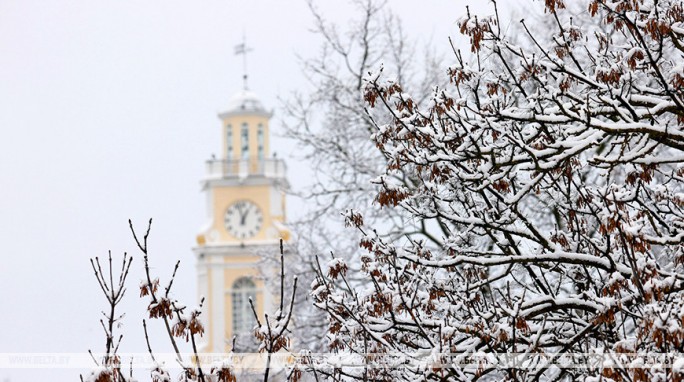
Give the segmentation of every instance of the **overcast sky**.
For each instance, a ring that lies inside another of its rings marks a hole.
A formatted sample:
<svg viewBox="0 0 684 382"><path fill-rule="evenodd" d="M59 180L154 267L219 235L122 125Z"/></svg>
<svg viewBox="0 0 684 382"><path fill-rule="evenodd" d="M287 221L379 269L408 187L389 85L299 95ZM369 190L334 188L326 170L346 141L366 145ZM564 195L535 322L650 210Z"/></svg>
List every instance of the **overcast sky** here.
<svg viewBox="0 0 684 382"><path fill-rule="evenodd" d="M68 352L103 351L104 337L98 322L104 303L87 259L112 252L118 259L125 250L135 257L129 292L122 307L126 312L123 351L145 351L141 327L144 305L138 297L137 286L142 277L140 258L126 224L130 217L142 228L149 217L155 218L150 239L151 260L162 279L166 281L176 259L182 260L175 296L186 302L195 304L194 261L191 250L197 230L206 222L204 199L198 183L204 172L204 161L221 146L218 114L241 85L241 60L232 54L244 31L253 52L249 58L250 86L275 113L271 132L279 134L278 99L304 86L296 56L309 57L317 54L320 40L308 31L314 23L304 0L212 0L190 1L162 0L0 0L0 257L0 352ZM447 36L457 34L456 20L464 13L464 0L390 0L388 6L403 19L409 36L448 49ZM0 369L0 381L33 381L47 374L55 379L77 380L80 370L64 370L54 375L43 370ZM290 158L292 144L276 138L278 156L288 159L291 184L296 188L307 169ZM352 16L347 3L337 0L317 2L324 13L342 26ZM169 350L163 336L157 335L158 351Z"/></svg>

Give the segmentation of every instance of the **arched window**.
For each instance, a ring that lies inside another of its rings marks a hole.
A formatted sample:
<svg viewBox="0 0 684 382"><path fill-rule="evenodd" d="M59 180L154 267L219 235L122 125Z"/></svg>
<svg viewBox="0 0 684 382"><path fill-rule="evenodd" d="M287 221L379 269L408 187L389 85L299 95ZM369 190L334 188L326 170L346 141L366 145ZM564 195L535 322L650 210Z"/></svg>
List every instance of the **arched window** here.
<svg viewBox="0 0 684 382"><path fill-rule="evenodd" d="M258 154L258 159L264 159L264 128L262 124L259 124L258 127L257 134Z"/></svg>
<svg viewBox="0 0 684 382"><path fill-rule="evenodd" d="M253 281L247 277L242 277L235 281L233 285L231 295L232 299L233 333L237 334L249 332L254 326L254 316L249 303L249 299L251 298L256 308L256 287Z"/></svg>
<svg viewBox="0 0 684 382"><path fill-rule="evenodd" d="M227 129L226 135L227 159L229 160L233 159L233 136L232 125L228 124L226 129Z"/></svg>
<svg viewBox="0 0 684 382"><path fill-rule="evenodd" d="M249 132L247 123L243 123L241 129L241 153L242 159L248 159L249 157Z"/></svg>

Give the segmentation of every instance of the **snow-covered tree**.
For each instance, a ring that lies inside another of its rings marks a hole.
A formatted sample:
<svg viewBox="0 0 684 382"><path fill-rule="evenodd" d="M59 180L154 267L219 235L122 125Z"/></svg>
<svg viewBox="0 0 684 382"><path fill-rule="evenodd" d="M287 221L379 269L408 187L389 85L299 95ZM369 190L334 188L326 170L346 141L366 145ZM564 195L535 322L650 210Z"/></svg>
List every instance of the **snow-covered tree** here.
<svg viewBox="0 0 684 382"><path fill-rule="evenodd" d="M369 139L374 129L373 119L366 113L363 97L363 77L381 62L385 62L403 83L426 100L431 93L430 87L440 80L436 56L427 44L422 46L405 35L401 21L383 0L350 0L355 15L343 25L332 23L317 7L314 1L310 0L309 5L314 21L313 32L320 37L321 47L319 56L301 58L302 70L309 82L283 104L285 128L284 136L297 143L299 156L311 165L312 174L310 182L295 190L296 195L306 201L307 213L298 221L288 221L297 238L289 247L286 266L307 284L313 280L315 273L314 255L329 252L332 247L337 255L350 259L357 250L357 239L353 233L344 230L341 210L371 206L378 187L370 182L387 164L385 157ZM307 288L300 288L296 317L293 324L302 329L293 331L301 346L315 352L327 350L323 338L327 325L326 317L312 307ZM400 211L375 208L366 212L366 219L375 223L377 228L397 238L406 234L424 237L430 232L425 225L413 220L407 220L408 215ZM379 120L388 121L392 118L389 113L379 110L372 115Z"/></svg>
<svg viewBox="0 0 684 382"><path fill-rule="evenodd" d="M684 7L676 0L586 0L580 13L568 11L563 0L532 3L544 9L545 24L555 27L541 31L521 20L522 37L508 38L496 14L485 18L468 14L459 23L460 31L470 37L470 56L455 48L455 63L448 71L449 86L435 86L431 101L426 106L403 90L402 81L386 77L381 68L363 79L364 98L371 112L360 120L371 126L372 140L383 156L385 167L372 181L380 190L373 200L384 209L413 217L440 234L433 241L408 235L402 240L378 234L363 213L349 209L345 220L361 234L361 272L339 258L320 260L313 292L316 306L328 314L330 348L339 353L320 371L342 379L471 381L477 379L623 381L682 380L680 358L671 367L645 358L648 353L684 352L684 79ZM525 367L493 362L482 355L527 355ZM606 353L606 358L594 365L571 367L591 355ZM363 367L343 367L342 358L360 361ZM372 118L379 109L391 114L390 121ZM366 279L365 287L349 287L350 279ZM392 368L388 355L401 366Z"/></svg>

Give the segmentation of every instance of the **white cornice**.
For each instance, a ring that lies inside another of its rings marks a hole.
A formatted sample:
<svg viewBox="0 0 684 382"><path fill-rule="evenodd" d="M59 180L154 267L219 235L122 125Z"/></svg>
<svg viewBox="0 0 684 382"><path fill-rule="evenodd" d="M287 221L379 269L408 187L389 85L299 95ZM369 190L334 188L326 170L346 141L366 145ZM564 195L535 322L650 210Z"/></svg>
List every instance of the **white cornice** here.
<svg viewBox="0 0 684 382"><path fill-rule="evenodd" d="M244 255L250 252L271 247L277 247L279 243L279 240L272 240L267 240L251 241L247 243L233 243L211 244L195 247L191 250L197 255L202 254L210 256L231 256Z"/></svg>
<svg viewBox="0 0 684 382"><path fill-rule="evenodd" d="M230 263L222 263L205 262L201 263L198 263L197 266L198 269L216 268L227 269L237 269L254 268L259 266L262 264L259 262L252 262Z"/></svg>
<svg viewBox="0 0 684 382"><path fill-rule="evenodd" d="M250 176L243 178L236 177L226 178L221 177L213 178L209 178L205 179L200 182L203 191L210 187L235 187L244 186L269 185L281 188L285 190L289 189L289 183L286 178L282 177L280 178L260 176Z"/></svg>
<svg viewBox="0 0 684 382"><path fill-rule="evenodd" d="M233 117L241 116L252 117L252 116L263 117L269 119L275 114L271 111L253 111L255 110L248 111L244 111L238 110L240 111L230 111L219 113L218 116L221 120L225 120L226 118Z"/></svg>

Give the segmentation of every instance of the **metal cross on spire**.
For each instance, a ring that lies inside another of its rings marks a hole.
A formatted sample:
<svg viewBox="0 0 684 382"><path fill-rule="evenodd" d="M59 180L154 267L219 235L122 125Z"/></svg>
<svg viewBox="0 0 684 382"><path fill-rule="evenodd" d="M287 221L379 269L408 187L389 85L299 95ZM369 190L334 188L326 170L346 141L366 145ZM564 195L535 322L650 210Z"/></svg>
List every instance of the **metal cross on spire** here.
<svg viewBox="0 0 684 382"><path fill-rule="evenodd" d="M244 90L248 90L247 58L247 53L252 52L250 51L254 50L246 45L246 40L244 32L243 35L243 39L242 43L235 46L234 51L235 55L243 55L243 86Z"/></svg>

